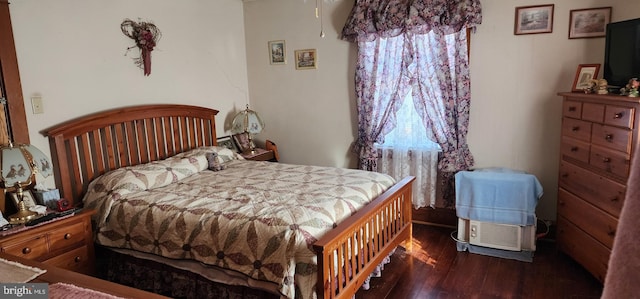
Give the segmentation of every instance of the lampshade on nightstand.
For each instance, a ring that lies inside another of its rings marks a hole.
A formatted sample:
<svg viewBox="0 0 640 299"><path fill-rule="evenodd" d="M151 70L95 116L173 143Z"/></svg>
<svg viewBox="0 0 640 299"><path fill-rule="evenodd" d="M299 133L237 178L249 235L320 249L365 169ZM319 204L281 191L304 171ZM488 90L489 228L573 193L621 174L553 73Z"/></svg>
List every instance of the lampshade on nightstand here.
<svg viewBox="0 0 640 299"><path fill-rule="evenodd" d="M45 154L33 145L23 144L13 145L11 142L7 145L0 146L0 180L2 187L10 191L15 191L18 202L18 213L9 216L10 223L23 223L37 216L36 212L29 211L24 205L23 198L23 188L33 183L33 176L38 173L45 177L47 177L52 174L52 164Z"/></svg>
<svg viewBox="0 0 640 299"><path fill-rule="evenodd" d="M250 109L247 103L246 109L239 112L234 118L232 122L232 132L236 133L241 133L245 132L248 133L250 148L251 152L254 152L255 148L255 145L252 140L252 134L259 134L263 130L265 126L263 120L259 117L258 113Z"/></svg>

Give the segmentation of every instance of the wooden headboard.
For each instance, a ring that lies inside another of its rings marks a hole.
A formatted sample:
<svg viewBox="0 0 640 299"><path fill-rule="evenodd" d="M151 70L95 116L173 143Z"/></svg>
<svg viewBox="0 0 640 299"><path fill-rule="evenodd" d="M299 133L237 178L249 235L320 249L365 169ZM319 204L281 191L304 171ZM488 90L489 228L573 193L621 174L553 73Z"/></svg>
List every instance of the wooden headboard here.
<svg viewBox="0 0 640 299"><path fill-rule="evenodd" d="M61 193L61 197L73 201L74 206L80 204L87 187L92 180L108 171L122 167L135 165L163 159L182 152L202 146L216 145L215 117L217 110L189 105L155 104L119 108L96 113L75 119L47 129L44 133L49 139L56 184Z"/></svg>

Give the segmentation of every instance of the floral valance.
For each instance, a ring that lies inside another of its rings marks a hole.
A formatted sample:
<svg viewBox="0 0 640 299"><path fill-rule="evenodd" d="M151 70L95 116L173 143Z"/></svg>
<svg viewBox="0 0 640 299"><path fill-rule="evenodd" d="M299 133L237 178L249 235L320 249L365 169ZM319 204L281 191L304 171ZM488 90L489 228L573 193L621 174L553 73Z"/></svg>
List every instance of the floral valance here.
<svg viewBox="0 0 640 299"><path fill-rule="evenodd" d="M482 22L480 0L357 0L342 31L342 39L353 42L362 41L372 41L379 37L385 37L396 36L405 32L424 34L436 28L450 32L456 32L466 27L474 27Z"/></svg>

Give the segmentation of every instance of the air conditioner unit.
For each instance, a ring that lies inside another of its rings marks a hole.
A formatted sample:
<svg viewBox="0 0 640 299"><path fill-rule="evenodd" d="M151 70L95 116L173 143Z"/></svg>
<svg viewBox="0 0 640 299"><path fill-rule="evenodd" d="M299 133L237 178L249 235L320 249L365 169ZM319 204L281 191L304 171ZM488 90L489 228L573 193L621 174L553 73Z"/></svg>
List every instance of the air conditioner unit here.
<svg viewBox="0 0 640 299"><path fill-rule="evenodd" d="M459 241L466 242L473 245L512 251L535 251L536 225L523 226L485 222L460 218L458 218L458 229L457 236Z"/></svg>

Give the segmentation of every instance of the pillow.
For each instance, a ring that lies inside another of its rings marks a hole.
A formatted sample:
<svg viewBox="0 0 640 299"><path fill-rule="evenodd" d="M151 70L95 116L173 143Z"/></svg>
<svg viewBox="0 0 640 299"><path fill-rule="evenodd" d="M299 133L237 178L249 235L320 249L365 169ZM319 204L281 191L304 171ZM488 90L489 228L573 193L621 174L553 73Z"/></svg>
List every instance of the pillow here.
<svg viewBox="0 0 640 299"><path fill-rule="evenodd" d="M218 157L225 162L233 160L244 159L240 155L229 149L225 147L217 146L203 146L184 153L179 154L176 156L183 156L181 157L202 155L204 156L209 153L217 153Z"/></svg>
<svg viewBox="0 0 640 299"><path fill-rule="evenodd" d="M223 170L227 168L226 162L230 161L230 159L226 156L220 156L218 153L214 152L210 152L205 155L207 156L206 157L208 162L208 169L212 170L213 171L218 171Z"/></svg>

